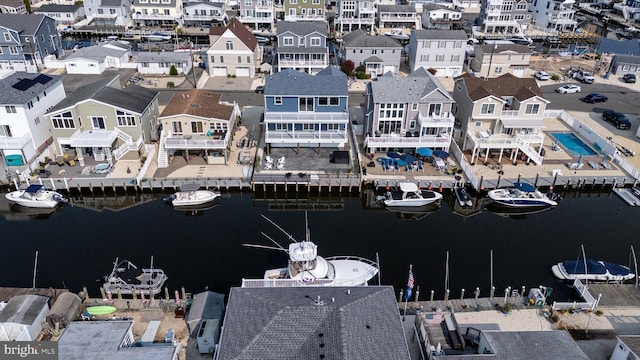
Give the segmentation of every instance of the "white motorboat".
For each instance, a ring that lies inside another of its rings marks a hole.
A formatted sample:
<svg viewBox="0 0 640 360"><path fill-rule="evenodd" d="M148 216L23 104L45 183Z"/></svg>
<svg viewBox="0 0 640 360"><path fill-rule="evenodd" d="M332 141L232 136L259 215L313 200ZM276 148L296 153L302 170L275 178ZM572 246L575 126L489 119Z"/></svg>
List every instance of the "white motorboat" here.
<svg viewBox="0 0 640 360"><path fill-rule="evenodd" d="M590 259L585 260L570 260L564 261L552 266L552 273L559 279L567 281L573 281L577 279L584 281L611 282L622 282L631 280L636 276L628 267L618 264Z"/></svg>
<svg viewBox="0 0 640 360"><path fill-rule="evenodd" d="M119 294L130 295L134 293L138 296L141 292L146 295L152 296L161 292L163 285L168 278L162 269L153 268L153 257L151 260L151 267L140 269L127 260L120 261L116 258L112 272L108 275L104 277L103 289L107 292L114 294L121 293Z"/></svg>
<svg viewBox="0 0 640 360"><path fill-rule="evenodd" d="M504 39L504 40L512 42L516 44L525 45L530 45L534 44L532 38L527 36L523 34L517 34L512 37Z"/></svg>
<svg viewBox="0 0 640 360"><path fill-rule="evenodd" d="M559 196L552 192L545 194L543 194L530 184L525 183L515 182L513 187L492 190L488 192L488 196L496 203L504 206L513 207L537 207L556 206Z"/></svg>
<svg viewBox="0 0 640 360"><path fill-rule="evenodd" d="M220 192L208 190L200 190L201 185L193 183L194 184L185 184L181 186L179 191L164 199L167 202L175 207L196 206L206 204L211 202L221 195Z"/></svg>
<svg viewBox="0 0 640 360"><path fill-rule="evenodd" d="M437 192L429 190L421 190L416 184L409 182L399 183L399 188L396 190L388 190L385 194L378 197L378 200L382 201L385 205L390 207L395 206L409 207L412 206L424 206L438 201L442 199L442 195Z"/></svg>
<svg viewBox="0 0 640 360"><path fill-rule="evenodd" d="M386 32L385 35L391 37L391 38L403 41L408 41L410 38L410 36L402 31L402 29L393 29L389 32Z"/></svg>
<svg viewBox="0 0 640 360"><path fill-rule="evenodd" d="M289 256L288 267L266 270L264 278L259 280L243 279L242 287L281 287L304 286L366 286L370 280L378 274L379 268L378 263L356 256L337 256L325 258L317 255L317 245L311 241L308 224L306 228L306 237L304 241L296 242L293 237L263 215L263 217L281 230L293 241L286 249L267 236L278 247L270 247L258 245L244 244L245 246L274 249L287 252Z"/></svg>
<svg viewBox="0 0 640 360"><path fill-rule="evenodd" d="M150 34L142 35L142 38L147 41L152 42L163 42L171 40L171 35L164 34L162 33L157 32Z"/></svg>
<svg viewBox="0 0 640 360"><path fill-rule="evenodd" d="M458 186L454 188L454 192L458 202L462 207L466 206L470 207L473 206L473 201L471 196L465 187L459 186Z"/></svg>
<svg viewBox="0 0 640 360"><path fill-rule="evenodd" d="M8 200L24 207L39 208L53 208L62 203L66 203L69 201L60 194L51 190L45 190L43 185L33 184L35 185L29 185L26 189L13 191L5 195Z"/></svg>

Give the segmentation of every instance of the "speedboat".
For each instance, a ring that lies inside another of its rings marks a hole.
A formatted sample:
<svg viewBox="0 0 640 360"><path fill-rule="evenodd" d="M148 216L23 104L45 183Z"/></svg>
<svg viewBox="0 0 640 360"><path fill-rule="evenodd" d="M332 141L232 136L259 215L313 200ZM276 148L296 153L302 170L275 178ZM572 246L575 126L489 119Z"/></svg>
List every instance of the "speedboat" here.
<svg viewBox="0 0 640 360"><path fill-rule="evenodd" d="M504 206L513 207L536 207L555 206L557 205L558 195L552 192L545 194L543 194L531 185L526 183L516 182L513 187L490 190L487 195L496 203Z"/></svg>
<svg viewBox="0 0 640 360"><path fill-rule="evenodd" d="M317 245L310 240L310 234L307 221L305 241L295 241L293 237L263 215L263 217L284 232L287 237L293 241L286 249L270 238L279 247L268 247L259 245L243 244L247 246L280 250L288 253L289 259L287 267L266 270L263 279L257 280L243 279L242 287L280 287L303 286L366 286L370 280L379 273L379 265L375 262L356 256L335 256L326 258L318 256Z"/></svg>
<svg viewBox="0 0 640 360"><path fill-rule="evenodd" d="M208 190L200 190L201 185L193 183L194 184L185 184L181 186L179 191L164 199L165 202L169 203L175 207L194 206L206 204L211 202L221 195L220 192Z"/></svg>
<svg viewBox="0 0 640 360"><path fill-rule="evenodd" d="M517 34L513 36L514 37L504 39L504 40L512 42L516 44L525 45L530 45L534 44L532 38L522 34Z"/></svg>
<svg viewBox="0 0 640 360"><path fill-rule="evenodd" d="M466 206L470 207L473 206L473 202L472 198L466 188L461 186L458 186L454 188L454 192L460 206Z"/></svg>
<svg viewBox="0 0 640 360"><path fill-rule="evenodd" d="M142 38L150 42L162 42L171 40L171 35L163 34L164 33L155 32L155 33L143 35Z"/></svg>
<svg viewBox="0 0 640 360"><path fill-rule="evenodd" d="M567 281L573 281L577 279L589 281L606 282L622 282L633 279L635 275L628 267L618 264L590 259L584 260L570 260L564 261L552 266L552 273L559 279ZM585 269L586 262L586 271Z"/></svg>
<svg viewBox="0 0 640 360"><path fill-rule="evenodd" d="M491 202L484 208L489 212L506 218L510 218L516 220L520 220L527 219L529 215L535 215L552 209L553 207L549 206L527 207L509 207L499 204Z"/></svg>
<svg viewBox="0 0 640 360"><path fill-rule="evenodd" d="M421 190L416 184L409 182L399 183L399 188L396 190L388 190L385 194L378 197L378 200L382 201L387 206L401 206L405 207L416 206L424 206L433 203L442 199L442 194L429 190Z"/></svg>
<svg viewBox="0 0 640 360"><path fill-rule="evenodd" d="M163 285L168 278L162 269L153 268L153 257L151 261L151 267L147 269L140 269L127 260L120 261L116 258L112 272L108 275L104 277L103 289L107 292L125 294L138 294L142 293L146 295L152 296L161 292Z"/></svg>
<svg viewBox="0 0 640 360"><path fill-rule="evenodd" d="M7 194L5 196L8 200L24 207L39 208L53 208L62 203L66 203L69 201L60 194L51 190L45 190L43 185L33 184L35 185L29 185L26 189L14 191Z"/></svg>
<svg viewBox="0 0 640 360"><path fill-rule="evenodd" d="M410 40L410 36L404 33L403 33L402 29L392 29L392 31L388 32L385 33L385 35L397 40L406 41Z"/></svg>

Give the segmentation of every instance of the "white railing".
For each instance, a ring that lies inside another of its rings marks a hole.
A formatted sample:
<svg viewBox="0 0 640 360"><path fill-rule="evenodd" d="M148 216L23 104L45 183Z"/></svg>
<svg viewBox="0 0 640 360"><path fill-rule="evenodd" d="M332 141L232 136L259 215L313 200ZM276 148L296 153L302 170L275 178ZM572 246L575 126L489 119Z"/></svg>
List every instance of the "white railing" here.
<svg viewBox="0 0 640 360"><path fill-rule="evenodd" d="M440 136L436 135L425 135L416 137L412 136L410 137L404 136L383 136L377 137L367 136L365 139L365 146L372 147L391 147L389 148L398 147L447 147L451 140L451 136L447 133Z"/></svg>
<svg viewBox="0 0 640 360"><path fill-rule="evenodd" d="M116 127L114 130L117 136L125 142L133 142L133 140L132 136L126 133L120 129Z"/></svg>
<svg viewBox="0 0 640 360"><path fill-rule="evenodd" d="M294 141L307 143L336 142L346 142L347 138L346 131L273 131L266 130L265 135L265 141L270 143L277 142L287 142Z"/></svg>
<svg viewBox="0 0 640 360"><path fill-rule="evenodd" d="M277 63L281 66L326 66L328 65L327 61L323 60L284 60L280 59Z"/></svg>
<svg viewBox="0 0 640 360"><path fill-rule="evenodd" d="M500 118L518 118L519 116L519 110L502 110L500 114Z"/></svg>
<svg viewBox="0 0 640 360"><path fill-rule="evenodd" d="M179 20L179 16L170 15L158 14L133 14L132 17L135 20Z"/></svg>
<svg viewBox="0 0 640 360"><path fill-rule="evenodd" d="M94 135L100 133L101 133L102 137L96 136L92 138L81 138L80 135L81 131L76 132L69 138L70 142L70 146L75 147L111 147L112 143L116 140L117 136L116 131L104 130L90 130Z"/></svg>
<svg viewBox="0 0 640 360"><path fill-rule="evenodd" d="M324 15L303 15L300 14L296 15L285 15L285 20L288 21L296 21L300 20L303 21L307 20L308 21L320 21L325 20L325 19Z"/></svg>
<svg viewBox="0 0 640 360"><path fill-rule="evenodd" d="M223 140L210 139L206 138L201 138L190 136L171 136L166 138L165 143L165 148L168 149L221 149L225 147L225 141Z"/></svg>
<svg viewBox="0 0 640 360"><path fill-rule="evenodd" d="M441 127L453 127L455 120L455 116L451 115L450 113L446 113L442 116L438 115L426 116L419 112L418 116L418 120L422 128Z"/></svg>
<svg viewBox="0 0 640 360"><path fill-rule="evenodd" d="M164 132L162 132L161 135L158 148L158 153L157 164L158 168L167 168L169 164L168 161L168 155L166 149L164 145L166 140L166 136Z"/></svg>
<svg viewBox="0 0 640 360"><path fill-rule="evenodd" d="M124 143L117 148L113 151L114 159L119 160L128 152L132 150L138 151L137 150L141 147L143 143L142 136L141 136L134 142L128 142Z"/></svg>
<svg viewBox="0 0 640 360"><path fill-rule="evenodd" d="M28 132L23 135L18 137L0 137L0 149L4 150L15 149L13 150L22 149L25 144L32 138Z"/></svg>
<svg viewBox="0 0 640 360"><path fill-rule="evenodd" d="M199 15L193 14L195 15L183 15L183 19L186 20L208 21L214 20L219 21L223 21L226 17L226 15L203 15L197 14Z"/></svg>
<svg viewBox="0 0 640 360"><path fill-rule="evenodd" d="M272 123L282 122L286 123L298 121L320 121L335 124L335 123L342 124L347 124L349 118L347 112L306 112L284 113L280 112L276 113L268 112L265 115L265 124Z"/></svg>
<svg viewBox="0 0 640 360"><path fill-rule="evenodd" d="M138 185L140 185L144 176L147 172L150 166L153 161L155 153L155 146L151 144L146 144L145 146L145 150L147 154L147 156L145 162L136 177L136 181Z"/></svg>
<svg viewBox="0 0 640 360"><path fill-rule="evenodd" d="M522 142L529 143L543 143L545 137L544 133L540 132L538 133L532 133L528 134L520 133L516 134L516 138Z"/></svg>
<svg viewBox="0 0 640 360"><path fill-rule="evenodd" d="M474 189L478 189L480 185L480 180L476 176L473 169L464 157L464 154L455 141L452 141L449 150L451 154L457 161L467 180L471 185Z"/></svg>
<svg viewBox="0 0 640 360"><path fill-rule="evenodd" d="M538 165L542 164L543 158L538 152L527 143L525 142L519 141L519 146L518 148L528 156L530 160L534 161L537 165Z"/></svg>
<svg viewBox="0 0 640 360"><path fill-rule="evenodd" d="M246 288L254 288L277 287L290 287L313 286L325 286L332 283L332 280L328 279L318 279L311 283L306 283L302 281L297 280L285 279L244 279L243 277L241 287Z"/></svg>
<svg viewBox="0 0 640 360"><path fill-rule="evenodd" d="M257 22L264 23L273 23L274 21L274 17L272 13L270 17L266 17L246 16L239 16L238 19L239 19L241 23L253 23Z"/></svg>
<svg viewBox="0 0 640 360"><path fill-rule="evenodd" d="M573 285L573 286L576 291L586 302L554 302L552 306L553 310L576 309L588 309L592 311L598 306L601 296L600 294L597 299L593 297L589 291L587 285L582 283L579 279L575 279Z"/></svg>
<svg viewBox="0 0 640 360"><path fill-rule="evenodd" d="M373 24L375 19L373 18L340 18L339 17L338 22L342 24Z"/></svg>
<svg viewBox="0 0 640 360"><path fill-rule="evenodd" d="M414 13L407 13L403 15L384 15L384 14L380 16L380 20L383 21L405 22L414 22L418 19L417 18Z"/></svg>

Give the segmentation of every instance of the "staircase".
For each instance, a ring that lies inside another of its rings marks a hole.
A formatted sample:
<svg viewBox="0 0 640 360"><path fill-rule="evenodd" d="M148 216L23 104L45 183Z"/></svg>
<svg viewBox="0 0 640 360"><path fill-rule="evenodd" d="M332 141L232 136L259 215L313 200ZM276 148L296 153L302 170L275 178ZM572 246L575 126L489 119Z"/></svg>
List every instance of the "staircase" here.
<svg viewBox="0 0 640 360"><path fill-rule="evenodd" d="M527 155L530 160L534 161L537 165L541 165L542 163L543 157L533 148L527 143L520 141L518 147L520 151Z"/></svg>
<svg viewBox="0 0 640 360"><path fill-rule="evenodd" d="M167 168L169 165L167 152L165 148L166 136L164 132L162 132L161 135L158 148L157 167L160 168Z"/></svg>

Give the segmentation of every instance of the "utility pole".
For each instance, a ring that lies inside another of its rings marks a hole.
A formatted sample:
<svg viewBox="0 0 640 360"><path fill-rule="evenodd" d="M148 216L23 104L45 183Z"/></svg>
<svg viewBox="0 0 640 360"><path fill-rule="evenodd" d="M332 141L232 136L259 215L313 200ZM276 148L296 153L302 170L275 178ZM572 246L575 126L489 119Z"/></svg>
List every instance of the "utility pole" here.
<svg viewBox="0 0 640 360"><path fill-rule="evenodd" d="M492 49L491 51L489 64L487 72L487 76L486 76L485 80L489 78L491 70L493 55L498 46L498 44L494 42L493 46L492 44Z"/></svg>

